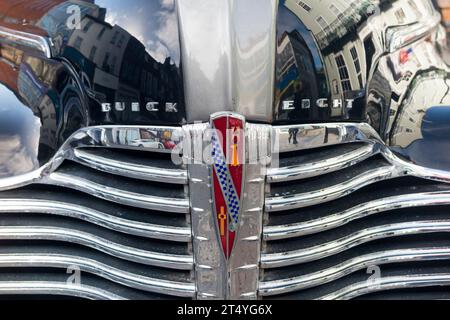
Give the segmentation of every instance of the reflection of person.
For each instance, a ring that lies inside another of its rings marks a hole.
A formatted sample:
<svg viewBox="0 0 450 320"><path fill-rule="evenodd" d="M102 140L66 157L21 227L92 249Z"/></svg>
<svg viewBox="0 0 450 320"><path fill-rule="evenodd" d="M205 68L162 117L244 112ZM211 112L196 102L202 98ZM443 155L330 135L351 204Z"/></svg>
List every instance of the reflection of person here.
<svg viewBox="0 0 450 320"><path fill-rule="evenodd" d="M292 144L296 145L298 144L297 137L299 130L298 128L292 128L290 129L289 130L289 144Z"/></svg>

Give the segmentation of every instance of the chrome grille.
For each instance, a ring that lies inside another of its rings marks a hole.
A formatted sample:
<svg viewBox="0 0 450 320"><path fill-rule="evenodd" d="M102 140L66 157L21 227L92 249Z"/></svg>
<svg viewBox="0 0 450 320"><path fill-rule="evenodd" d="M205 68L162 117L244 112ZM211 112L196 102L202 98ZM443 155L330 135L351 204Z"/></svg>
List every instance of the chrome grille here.
<svg viewBox="0 0 450 320"><path fill-rule="evenodd" d="M417 167L398 158L387 149L372 130L364 125L338 125L297 126L298 142L286 144L289 128L276 129L278 136L285 138L281 140L280 167L268 170L266 198L266 211L264 220L259 293L263 297L293 299L334 299L369 298L378 294L378 298L388 297L393 291L413 289L423 294L422 288L431 292L437 287L449 285L449 272L445 266L450 258L450 241L448 237L450 230L450 187L447 173Z"/></svg>
<svg viewBox="0 0 450 320"><path fill-rule="evenodd" d="M177 297L194 298L195 292L189 202L187 188L187 168L173 164L170 153L160 147L131 146L125 142L118 141L120 130L111 128L90 128L73 136L30 184L22 183L0 193L0 241L5 244L0 247L0 294L64 295L100 299L151 299ZM71 274L67 270L81 270L81 284L71 286L66 283ZM177 129L161 127L150 130L167 130L175 135Z"/></svg>
<svg viewBox="0 0 450 320"><path fill-rule="evenodd" d="M0 180L0 242L8 245L0 246L0 294L64 295L100 299L152 299L177 297L206 299L230 296L242 298L348 299L394 296L400 290L415 289L407 294L428 293L439 296L438 286L449 285L450 233L450 176L448 172L423 168L400 159L387 148L369 125L343 123L276 127L248 124L248 155L265 161L246 166L244 210L234 255L227 265L219 245L212 207L210 165L204 164L174 165L171 153L159 144L133 146L123 139L123 131L136 129L112 127L88 128L74 134L49 163L36 172L10 180ZM182 137L198 138L203 147L207 124L195 124L181 128L153 127L145 130L167 131L181 141ZM67 285L68 271L78 268L82 271L81 285ZM182 153L185 160L191 158L190 150ZM375 280L368 272L382 272ZM265 153L268 145L272 145L272 155ZM265 168L270 161L273 167Z"/></svg>

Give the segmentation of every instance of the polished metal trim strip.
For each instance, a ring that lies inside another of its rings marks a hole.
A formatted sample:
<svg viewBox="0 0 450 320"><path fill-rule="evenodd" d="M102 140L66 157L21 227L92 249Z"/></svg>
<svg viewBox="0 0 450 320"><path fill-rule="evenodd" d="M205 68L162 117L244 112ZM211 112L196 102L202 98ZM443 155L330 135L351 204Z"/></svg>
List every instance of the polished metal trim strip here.
<svg viewBox="0 0 450 320"><path fill-rule="evenodd" d="M324 123L324 124L277 126L273 127L272 140L272 153L280 153L312 149L343 144L360 142L374 144L385 159L392 164L395 169L396 177L405 176L409 176L447 183L450 183L450 173L445 171L423 167L404 160L396 156L385 144L381 139L376 131L368 123ZM294 130L297 134L297 144L292 144L289 138Z"/></svg>
<svg viewBox="0 0 450 320"><path fill-rule="evenodd" d="M247 150L248 156L248 164L245 165L245 178L240 221L240 225L236 235L236 244L229 262L228 272L229 276L229 286L227 299L235 300L248 299L258 299L258 286L260 275L261 242L264 211L265 178L267 170L264 160L271 156L268 153L269 148L261 148L261 146L267 146L270 139L271 127L265 125L247 124L247 129L248 134L246 144L249 146L257 146L253 151Z"/></svg>
<svg viewBox="0 0 450 320"><path fill-rule="evenodd" d="M438 233L446 233L450 232L450 221L418 221L379 226L362 230L337 240L298 250L289 251L278 253L262 254L261 265L264 268L273 268L294 265L308 262L320 259L340 253L362 244L377 240L415 234Z"/></svg>
<svg viewBox="0 0 450 320"><path fill-rule="evenodd" d="M336 145L350 143L361 142L372 143L377 142L382 143L381 139L374 129L369 124L363 123L326 123L322 124L310 124L300 125L278 126L273 126L273 150L282 153L296 151L319 148ZM293 131L297 133L297 144L290 143L290 137Z"/></svg>
<svg viewBox="0 0 450 320"><path fill-rule="evenodd" d="M411 275L387 277L381 278L373 283L369 281L357 283L349 286L337 291L319 298L316 300L349 300L369 294L377 292L399 289L417 288L421 288L439 286L439 287L446 286L450 286L450 274L423 274L419 275Z"/></svg>
<svg viewBox="0 0 450 320"><path fill-rule="evenodd" d="M148 251L120 244L89 233L78 230L74 230L66 228L37 226L0 226L0 240L41 240L67 242L76 244L94 249L118 258L138 263L165 268L184 270L191 270L193 267L193 260L192 256L163 253Z"/></svg>
<svg viewBox="0 0 450 320"><path fill-rule="evenodd" d="M292 238L318 233L345 225L352 221L360 219L368 216L387 211L407 208L431 206L450 205L450 191L444 191L442 192L435 192L411 194L400 195L382 199L378 199L373 201L361 204L357 206L341 212L332 214L321 218L302 222L283 225L269 226L264 227L264 240L268 241Z"/></svg>
<svg viewBox="0 0 450 320"><path fill-rule="evenodd" d="M255 121L267 123L273 120L273 105L276 51L276 28L278 0L257 0L235 1L209 0L205 6L205 0L191 0L189 1L176 1L180 33L181 54L183 58L183 72L185 88L186 112L187 122L192 123L196 121L208 121L211 114L223 111L231 111L245 116L248 121ZM215 20L210 21L213 15ZM253 9L258 6L258 10Z"/></svg>
<svg viewBox="0 0 450 320"><path fill-rule="evenodd" d="M185 137L200 144L195 148L190 148L183 153L184 159L189 163L188 167L189 175L189 188L191 211L192 239L195 271L196 287L197 291L196 298L200 300L222 299L226 299L228 282L227 271L225 267L226 263L218 236L214 214L213 204L212 183L212 167L204 163L196 163L193 161L196 151L202 150L205 142L203 139L204 132L209 128L209 124L197 124L193 125L185 125Z"/></svg>
<svg viewBox="0 0 450 320"><path fill-rule="evenodd" d="M372 156L378 153L379 151L374 144L367 144L351 152L333 157L320 161L295 165L287 167L273 168L269 169L267 177L268 183L274 183L305 179L341 170L352 166L367 159Z"/></svg>
<svg viewBox="0 0 450 320"><path fill-rule="evenodd" d="M117 203L146 209L180 213L189 213L189 203L188 199L159 197L148 195L134 193L105 186L89 180L62 173L54 172L39 182L51 185L56 185L73 189L86 193L91 194L97 197Z"/></svg>
<svg viewBox="0 0 450 320"><path fill-rule="evenodd" d="M153 167L132 163L128 163L92 154L85 150L79 149L74 149L74 160L81 164L97 170L103 171L111 174L143 180L177 184L187 184L187 170L177 169L167 169L159 167Z"/></svg>
<svg viewBox="0 0 450 320"><path fill-rule="evenodd" d="M22 199L0 199L0 212L11 213L40 213L64 216L78 219L116 231L128 234L150 238L164 240L180 242L189 242L191 239L191 230L187 227L177 227L151 224L138 221L121 218L89 208L74 204L56 201L31 199L32 198L24 198Z"/></svg>
<svg viewBox="0 0 450 320"><path fill-rule="evenodd" d="M55 254L37 254L0 254L0 268L59 268L66 269L71 266L78 266L82 272L90 273L111 281L137 289L167 295L192 298L195 293L195 283L164 280L135 274L122 270L116 268L94 260L76 256Z"/></svg>
<svg viewBox="0 0 450 320"><path fill-rule="evenodd" d="M71 136L61 147L51 160L40 168L29 173L10 178L0 178L0 191L10 190L35 183L43 183L51 173L56 171L65 160L71 160L76 161L74 150L78 148L85 148L96 147L125 149L141 151L146 151L158 153L169 153L173 151L145 146L139 147L132 145L127 141L120 140L118 137L124 136L128 130L137 130L142 129L150 131L170 132L173 139L173 143L177 146L182 143L182 138L183 132L181 127L153 126L95 126L80 129Z"/></svg>
<svg viewBox="0 0 450 320"><path fill-rule="evenodd" d="M63 282L25 281L0 281L0 295L15 295L19 296L24 295L58 295L74 297L91 300L128 300L125 298L105 290L90 286L84 285L71 285Z"/></svg>
<svg viewBox="0 0 450 320"><path fill-rule="evenodd" d="M346 276L357 271L362 270L371 266L375 265L379 266L387 264L412 262L419 261L450 260L450 246L443 248L406 249L404 249L372 253L351 259L332 267L327 268L316 272L300 276L289 278L262 282L260 283L259 292L261 296L270 296L284 294L296 291L314 287L328 283Z"/></svg>
<svg viewBox="0 0 450 320"><path fill-rule="evenodd" d="M5 26L0 26L0 41L5 41L14 44L32 48L37 50L43 53L45 57L50 59L52 56L52 50L50 45L50 41L48 38L41 36L8 28L4 27Z"/></svg>
<svg viewBox="0 0 450 320"><path fill-rule="evenodd" d="M266 211L271 212L275 212L301 208L331 201L343 197L371 184L381 181L395 178L400 176L396 171L395 167L391 166L386 166L371 170L352 179L326 188L305 193L292 195L266 198Z"/></svg>

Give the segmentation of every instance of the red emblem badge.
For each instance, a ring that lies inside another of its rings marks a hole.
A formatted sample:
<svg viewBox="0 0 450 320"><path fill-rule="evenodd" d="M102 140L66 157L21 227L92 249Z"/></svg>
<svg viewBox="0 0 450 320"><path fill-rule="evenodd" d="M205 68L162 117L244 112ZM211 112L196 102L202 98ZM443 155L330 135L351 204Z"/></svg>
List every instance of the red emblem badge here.
<svg viewBox="0 0 450 320"><path fill-rule="evenodd" d="M231 255L233 248L237 231L239 226L241 210L241 198L243 194L243 180L245 149L245 137L244 133L245 121L243 117L229 113L213 115L211 119L211 124L213 131L211 142L212 142L213 174L213 181L215 206L215 214L217 218L217 227L225 257L228 259Z"/></svg>

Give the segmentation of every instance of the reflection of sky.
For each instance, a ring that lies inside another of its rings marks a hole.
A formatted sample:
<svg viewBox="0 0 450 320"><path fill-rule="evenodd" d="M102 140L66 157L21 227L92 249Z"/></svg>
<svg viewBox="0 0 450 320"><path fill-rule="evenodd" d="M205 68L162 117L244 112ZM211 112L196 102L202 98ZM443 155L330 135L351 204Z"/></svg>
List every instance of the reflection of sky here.
<svg viewBox="0 0 450 320"><path fill-rule="evenodd" d="M118 25L125 29L142 43L153 57L160 62L164 62L166 57L170 56L174 62L178 65L180 59L178 39L178 29L174 7L174 0L138 0L128 1L118 0L114 1L106 0L95 0L95 4L107 9L106 21L113 25Z"/></svg>
<svg viewBox="0 0 450 320"><path fill-rule="evenodd" d="M0 95L2 99L0 106L0 178L26 173L34 169L38 168L39 164L37 160L40 132L40 119L34 116L31 110L27 107L20 103L14 93L4 86L0 84Z"/></svg>
<svg viewBox="0 0 450 320"><path fill-rule="evenodd" d="M297 29L304 39L310 49L314 59L315 64L317 69L322 69L322 62L320 57L318 54L318 49L310 31L306 28L299 18L284 5L285 0L282 0L279 7L278 20L277 38L280 38L283 32L286 31L291 32Z"/></svg>

